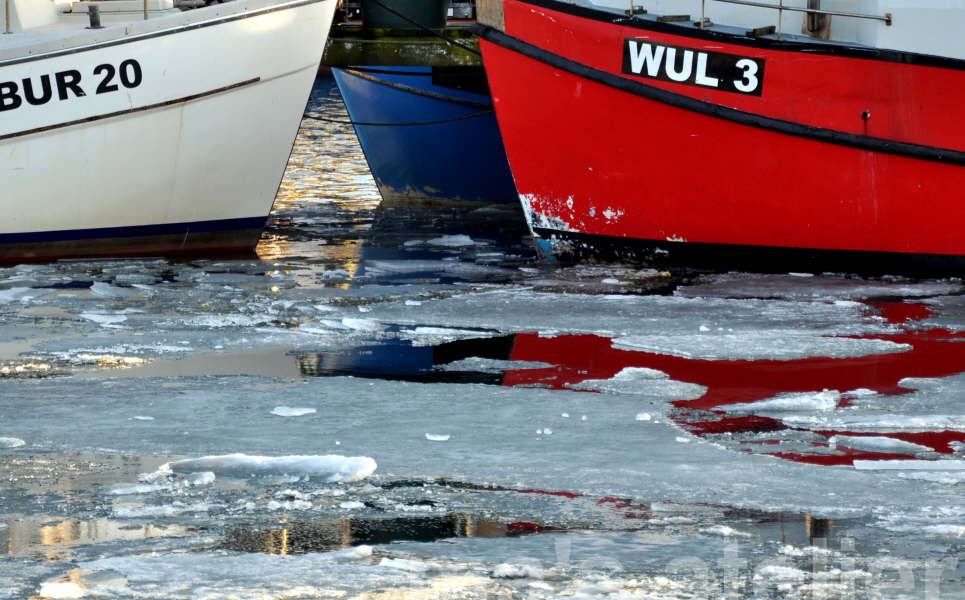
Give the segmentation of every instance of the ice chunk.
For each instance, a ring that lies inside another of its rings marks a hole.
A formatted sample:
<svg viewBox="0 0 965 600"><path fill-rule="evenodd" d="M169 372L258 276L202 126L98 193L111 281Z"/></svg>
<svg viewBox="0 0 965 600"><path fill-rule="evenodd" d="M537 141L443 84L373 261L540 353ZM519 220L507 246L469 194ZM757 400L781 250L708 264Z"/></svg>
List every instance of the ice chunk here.
<svg viewBox="0 0 965 600"><path fill-rule="evenodd" d="M650 421L652 420L652 416L648 413L638 413L636 416L636 420L639 421Z"/></svg>
<svg viewBox="0 0 965 600"><path fill-rule="evenodd" d="M772 398L750 403L744 403L721 406L721 409L732 412L757 412L780 411L830 411L837 407L841 397L839 391L826 389L820 392L796 392L779 394Z"/></svg>
<svg viewBox="0 0 965 600"><path fill-rule="evenodd" d="M845 392L842 393L843 396L856 398L863 397L867 397L879 395L875 390L864 388L859 388Z"/></svg>
<svg viewBox="0 0 965 600"><path fill-rule="evenodd" d="M302 511L314 508L311 502L304 500L296 500L298 499L290 501L279 501L273 500L268 502L265 506L266 510L273 511L286 510L284 511L298 510Z"/></svg>
<svg viewBox="0 0 965 600"><path fill-rule="evenodd" d="M0 304L7 304L27 297L33 291L32 288L26 287L15 287L4 290L0 290Z"/></svg>
<svg viewBox="0 0 965 600"><path fill-rule="evenodd" d="M384 558L380 561L379 566L387 567L409 572L423 573L429 571L432 566L426 562L408 559L398 558Z"/></svg>
<svg viewBox="0 0 965 600"><path fill-rule="evenodd" d="M939 281L915 283L902 283L884 280L870 280L834 275L826 275L802 277L801 273L776 274L724 273L702 277L698 284L679 287L674 294L687 297L772 298L811 300L826 299L861 299L879 296L906 297L939 295L956 293L962 289L960 283Z"/></svg>
<svg viewBox="0 0 965 600"><path fill-rule="evenodd" d="M493 568L492 576L496 578L508 578L512 579L519 578L530 578L539 579L544 577L545 571L541 568L537 566L528 564L516 564L502 563Z"/></svg>
<svg viewBox="0 0 965 600"><path fill-rule="evenodd" d="M104 298L129 298L135 296L141 295L144 291L124 287L114 286L108 283L100 282L94 282L91 287L90 290L93 295Z"/></svg>
<svg viewBox="0 0 965 600"><path fill-rule="evenodd" d="M796 427L802 426L814 429L826 429L856 431L925 431L960 430L965 429L965 415L921 415L917 416L906 414L852 415L841 415L832 413L831 415L794 415L782 416L781 419L785 424Z"/></svg>
<svg viewBox="0 0 965 600"><path fill-rule="evenodd" d="M566 385L569 389L586 390L591 390L608 393L650 395L673 400L685 400L698 398L706 392L706 387L696 384L670 380L667 374L658 370L640 367L625 367L610 379L588 379L578 383Z"/></svg>
<svg viewBox="0 0 965 600"><path fill-rule="evenodd" d="M449 434L441 434L425 433L426 439L432 441L447 441L451 438Z"/></svg>
<svg viewBox="0 0 965 600"><path fill-rule="evenodd" d="M333 552L330 554L333 558L345 560L359 560L372 557L373 555L373 547L366 545L360 545L355 547Z"/></svg>
<svg viewBox="0 0 965 600"><path fill-rule="evenodd" d="M155 420L155 417L149 416L148 416L137 415L132 417L128 420L148 421L152 421Z"/></svg>
<svg viewBox="0 0 965 600"><path fill-rule="evenodd" d="M21 439L13 437L0 437L0 448L13 448L20 447L25 445L25 441Z"/></svg>
<svg viewBox="0 0 965 600"><path fill-rule="evenodd" d="M911 470L934 471L965 471L965 460L953 460L947 459L945 460L855 460L853 464L856 470Z"/></svg>
<svg viewBox="0 0 965 600"><path fill-rule="evenodd" d="M148 484L142 483L140 484L119 484L111 487L107 493L113 495L133 495L150 493L170 489L170 486L163 484Z"/></svg>
<svg viewBox="0 0 965 600"><path fill-rule="evenodd" d="M612 378L612 381L637 381L643 379L666 379L670 376L659 370L642 367L625 367Z"/></svg>
<svg viewBox="0 0 965 600"><path fill-rule="evenodd" d="M356 457L347 457L339 455L307 456L287 456L277 457L253 456L240 454L235 454L197 458L172 462L167 465L173 473L185 473L203 471L210 471L219 476L243 477L273 475L287 475L321 477L330 482L351 482L360 480L372 474L377 469L377 463L371 458L362 456Z"/></svg>
<svg viewBox="0 0 965 600"><path fill-rule="evenodd" d="M934 390L942 385L942 378L930 378L906 377L899 380L898 384L903 387L919 390Z"/></svg>
<svg viewBox="0 0 965 600"><path fill-rule="evenodd" d="M271 414L286 417L296 417L316 413L318 409L303 407L297 407L277 406L271 412Z"/></svg>
<svg viewBox="0 0 965 600"><path fill-rule="evenodd" d="M924 533L946 537L955 537L960 538L965 537L965 526L948 524L942 524L938 525L926 525L921 528Z"/></svg>
<svg viewBox="0 0 965 600"><path fill-rule="evenodd" d="M181 479L177 483L179 487L185 487L205 485L211 485L216 479L216 473L209 471L201 471L187 474Z"/></svg>
<svg viewBox="0 0 965 600"><path fill-rule="evenodd" d="M841 446L857 450L862 450L876 452L909 453L930 452L931 448L917 444L885 436L857 436L835 435L828 439L832 447Z"/></svg>
<svg viewBox="0 0 965 600"><path fill-rule="evenodd" d="M965 482L965 471L954 471L950 472L932 471L913 471L911 472L904 472L898 473L898 477L904 479L926 481L946 485L956 485Z"/></svg>
<svg viewBox="0 0 965 600"><path fill-rule="evenodd" d="M613 348L656 353L687 358L711 360L792 360L811 357L823 357L842 358L903 352L911 349L911 345L876 339L864 339L829 336L819 336L808 333L784 331L745 331L730 333L708 333L672 335L632 335L615 338L613 342Z"/></svg>
<svg viewBox="0 0 965 600"><path fill-rule="evenodd" d="M699 529L699 532L704 534L725 537L748 538L754 537L749 533L740 531L725 525L716 525Z"/></svg>
<svg viewBox="0 0 965 600"><path fill-rule="evenodd" d="M365 508L365 503L358 501L347 501L339 504L340 508L348 510L354 510L361 509Z"/></svg>
<svg viewBox="0 0 965 600"><path fill-rule="evenodd" d="M106 327L116 326L116 324L126 321L127 317L123 315L94 313L90 312L86 312L79 315L83 318L92 321Z"/></svg>
<svg viewBox="0 0 965 600"><path fill-rule="evenodd" d="M345 280L350 278L351 274L347 270L343 269L333 269L324 271L321 275L321 279L326 280Z"/></svg>
<svg viewBox="0 0 965 600"><path fill-rule="evenodd" d="M60 599L66 599L81 598L86 595L86 590L75 583L68 581L58 582L44 582L39 591L39 596L41 597L59 600Z"/></svg>
<svg viewBox="0 0 965 600"><path fill-rule="evenodd" d="M444 247L467 247L476 245L476 242L472 240L470 236L462 234L457 235L447 235L427 240L425 244L430 245Z"/></svg>
<svg viewBox="0 0 965 600"><path fill-rule="evenodd" d="M213 329L237 327L251 327L271 322L274 318L268 315L254 316L242 314L227 314L223 315L205 315L183 319L182 323L185 327L192 328L196 328L200 327Z"/></svg>
<svg viewBox="0 0 965 600"><path fill-rule="evenodd" d="M212 507L206 503L198 503L188 505L176 502L168 505L126 506L115 506L113 510L115 516L122 518L168 517L191 512L208 512Z"/></svg>
<svg viewBox="0 0 965 600"><path fill-rule="evenodd" d="M765 580L771 583L784 582L804 582L807 578L807 574L802 570L787 566L779 565L769 565L760 568L755 572L754 581L760 581Z"/></svg>
<svg viewBox="0 0 965 600"><path fill-rule="evenodd" d="M341 324L347 328L360 331L381 331L384 327L377 321L369 319L355 318L346 317L341 320Z"/></svg>

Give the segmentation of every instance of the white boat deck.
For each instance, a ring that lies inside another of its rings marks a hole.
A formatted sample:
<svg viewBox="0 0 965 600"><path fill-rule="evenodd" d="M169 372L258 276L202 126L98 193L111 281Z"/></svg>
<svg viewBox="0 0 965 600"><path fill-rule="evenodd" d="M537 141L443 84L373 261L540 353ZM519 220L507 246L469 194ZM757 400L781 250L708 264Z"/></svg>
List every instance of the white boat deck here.
<svg viewBox="0 0 965 600"><path fill-rule="evenodd" d="M276 0L234 0L228 5L218 4L195 10L183 11L174 7L172 0L149 0L149 18L145 20L143 14L143 4L137 0L103 0L95 2L77 2L58 5L48 0L0 0L0 18L3 12L3 2L11 2L11 32L0 36L0 65L30 57L68 50L132 36L148 35L160 31L198 24L230 14L245 13L280 5ZM94 5L99 6L102 29L91 29L87 7Z"/></svg>

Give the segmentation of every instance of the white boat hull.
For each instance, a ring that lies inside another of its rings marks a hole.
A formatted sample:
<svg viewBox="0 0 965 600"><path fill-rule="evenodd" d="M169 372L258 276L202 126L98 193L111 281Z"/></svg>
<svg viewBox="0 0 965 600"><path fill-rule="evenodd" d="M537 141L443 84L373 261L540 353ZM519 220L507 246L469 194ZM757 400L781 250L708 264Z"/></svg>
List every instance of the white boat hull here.
<svg viewBox="0 0 965 600"><path fill-rule="evenodd" d="M35 57L0 62L0 237L0 259L8 261L58 257L193 252L204 250L252 248L266 220L285 168L325 44L335 0L293 2L266 9L265 3L238 1L194 11L190 23L176 17L166 30L161 19L152 22L155 32L124 36Z"/></svg>

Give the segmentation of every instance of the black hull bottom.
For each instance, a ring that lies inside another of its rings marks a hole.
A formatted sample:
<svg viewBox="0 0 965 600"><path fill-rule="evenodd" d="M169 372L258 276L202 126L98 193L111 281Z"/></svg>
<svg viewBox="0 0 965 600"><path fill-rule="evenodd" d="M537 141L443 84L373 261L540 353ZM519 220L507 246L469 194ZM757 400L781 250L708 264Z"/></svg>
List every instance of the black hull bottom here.
<svg viewBox="0 0 965 600"><path fill-rule="evenodd" d="M941 277L965 275L965 256L838 250L804 249L779 247L658 241L602 236L537 228L534 231L541 254L551 254L561 262L601 262L637 264L660 269L677 268L718 271L733 270L770 273L805 272L817 273L827 272L869 275L899 275L911 277Z"/></svg>
<svg viewBox="0 0 965 600"><path fill-rule="evenodd" d="M152 235L133 237L100 238L8 244L0 244L0 264L7 265L32 262L47 262L58 259L69 258L74 259L160 256L184 258L208 257L251 256L263 230L259 227L255 229Z"/></svg>

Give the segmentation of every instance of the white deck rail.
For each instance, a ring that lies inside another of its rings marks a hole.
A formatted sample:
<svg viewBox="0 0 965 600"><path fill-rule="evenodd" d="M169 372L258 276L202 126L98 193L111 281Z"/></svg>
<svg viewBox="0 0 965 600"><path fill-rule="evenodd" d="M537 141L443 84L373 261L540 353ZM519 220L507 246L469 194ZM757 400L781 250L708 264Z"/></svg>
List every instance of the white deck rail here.
<svg viewBox="0 0 965 600"><path fill-rule="evenodd" d="M784 0L778 0L777 4L769 2L760 2L752 0L711 0L714 1L747 6L772 9L778 11L778 22L775 29L776 37L780 39L783 23L784 11L807 13L809 21L816 18L820 15L837 16L848 18L866 19L882 21L887 26L892 25L892 13L886 13L882 15L820 9L820 0L807 0L807 7L802 7L786 5ZM701 17L698 25L703 28L706 22L704 13L707 0L701 0Z"/></svg>

